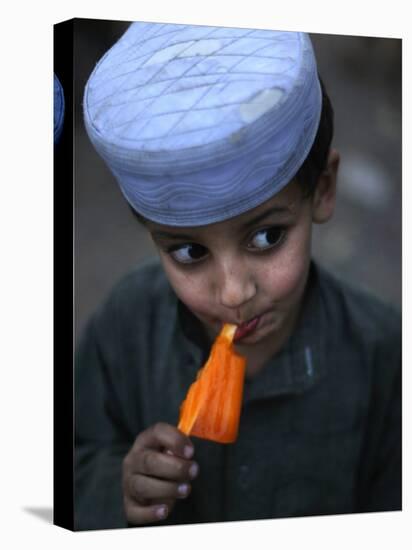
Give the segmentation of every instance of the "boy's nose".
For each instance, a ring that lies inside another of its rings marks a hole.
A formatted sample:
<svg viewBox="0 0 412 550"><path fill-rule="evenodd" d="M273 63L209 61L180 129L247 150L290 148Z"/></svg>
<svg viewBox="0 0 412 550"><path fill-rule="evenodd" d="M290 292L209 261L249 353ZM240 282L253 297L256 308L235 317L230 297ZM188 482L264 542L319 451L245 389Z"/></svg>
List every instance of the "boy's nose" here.
<svg viewBox="0 0 412 550"><path fill-rule="evenodd" d="M253 298L256 293L256 285L250 274L239 266L238 268L234 265L221 269L219 274L217 283L218 287L219 301L222 306L232 309L241 307L243 305Z"/></svg>

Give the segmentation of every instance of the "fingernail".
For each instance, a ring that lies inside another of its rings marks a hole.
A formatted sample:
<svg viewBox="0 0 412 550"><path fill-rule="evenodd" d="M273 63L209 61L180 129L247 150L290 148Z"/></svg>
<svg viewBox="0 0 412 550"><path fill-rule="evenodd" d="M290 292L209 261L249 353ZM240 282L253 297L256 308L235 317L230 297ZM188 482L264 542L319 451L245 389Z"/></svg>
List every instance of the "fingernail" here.
<svg viewBox="0 0 412 550"><path fill-rule="evenodd" d="M186 445L184 448L184 454L185 458L189 459L193 456L194 450L192 446L190 446Z"/></svg>
<svg viewBox="0 0 412 550"><path fill-rule="evenodd" d="M160 519L164 519L167 515L168 511L167 506L163 505L157 508L155 513L157 518Z"/></svg>
<svg viewBox="0 0 412 550"><path fill-rule="evenodd" d="M197 464L195 463L194 463L190 466L189 470L189 474L191 478L193 478L197 476L199 468Z"/></svg>
<svg viewBox="0 0 412 550"><path fill-rule="evenodd" d="M182 484L178 486L178 494L181 496L186 496L189 490L189 486L186 484Z"/></svg>

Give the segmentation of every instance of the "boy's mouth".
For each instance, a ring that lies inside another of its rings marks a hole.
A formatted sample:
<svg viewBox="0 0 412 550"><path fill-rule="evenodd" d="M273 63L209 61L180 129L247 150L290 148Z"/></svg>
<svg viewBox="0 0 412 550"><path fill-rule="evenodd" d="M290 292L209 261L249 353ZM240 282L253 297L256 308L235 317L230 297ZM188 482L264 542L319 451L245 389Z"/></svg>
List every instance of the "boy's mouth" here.
<svg viewBox="0 0 412 550"><path fill-rule="evenodd" d="M239 325L235 333L234 340L234 341L238 341L244 338L253 332L256 328L259 322L260 318L260 316L258 316L254 318Z"/></svg>

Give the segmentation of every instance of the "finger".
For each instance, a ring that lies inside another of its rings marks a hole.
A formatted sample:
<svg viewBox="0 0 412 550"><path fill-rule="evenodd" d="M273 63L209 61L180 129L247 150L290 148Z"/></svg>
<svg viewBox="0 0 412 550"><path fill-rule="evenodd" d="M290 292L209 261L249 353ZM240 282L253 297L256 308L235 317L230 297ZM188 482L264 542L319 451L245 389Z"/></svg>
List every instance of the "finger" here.
<svg viewBox="0 0 412 550"><path fill-rule="evenodd" d="M174 426L164 423L158 423L143 432L136 438L135 447L138 448L148 447L154 449L160 450L167 449L177 456L188 459L192 458L194 454L194 448L190 438L181 432Z"/></svg>
<svg viewBox="0 0 412 550"><path fill-rule="evenodd" d="M144 506L139 504L134 501L125 501L125 507L126 517L129 523L135 525L140 525L157 522L166 519L172 509L172 505L163 503Z"/></svg>
<svg viewBox="0 0 412 550"><path fill-rule="evenodd" d="M161 501L167 499L186 498L189 494L191 489L190 484L186 482L182 483L175 483L141 475L135 475L129 477L128 482L127 493L141 504L147 504L147 500L152 500Z"/></svg>
<svg viewBox="0 0 412 550"><path fill-rule="evenodd" d="M128 463L128 474L139 474L171 481L187 481L196 477L198 471L198 467L196 462L183 459L177 456L173 456L146 448L134 453Z"/></svg>

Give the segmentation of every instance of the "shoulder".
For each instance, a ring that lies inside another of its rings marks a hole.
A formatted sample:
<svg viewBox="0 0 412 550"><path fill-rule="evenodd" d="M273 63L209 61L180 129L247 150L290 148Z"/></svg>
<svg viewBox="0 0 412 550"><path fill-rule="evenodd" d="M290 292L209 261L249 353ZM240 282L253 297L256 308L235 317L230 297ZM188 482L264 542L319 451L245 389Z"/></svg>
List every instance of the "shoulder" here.
<svg viewBox="0 0 412 550"><path fill-rule="evenodd" d="M395 308L369 293L354 287L324 269L318 267L320 295L326 315L324 345L333 382L338 384L338 390L343 397L343 387L351 388L346 397L351 404L358 402L358 408L365 414L370 405L374 411L384 411L393 395L398 395L402 368L402 332L401 313Z"/></svg>
<svg viewBox="0 0 412 550"><path fill-rule="evenodd" d="M401 335L401 314L399 310L370 293L355 287L344 281L324 268L317 266L321 295L329 315L335 324L339 324L341 329L349 333L358 340L362 340L371 345L388 342L399 343Z"/></svg>
<svg viewBox="0 0 412 550"><path fill-rule="evenodd" d="M138 325L142 330L149 325L153 325L156 318L169 315L171 310L176 304L176 298L160 263L157 258L150 258L123 276L114 286L94 316L98 324L103 325L109 323L113 326L125 329L128 325L135 329Z"/></svg>
<svg viewBox="0 0 412 550"><path fill-rule="evenodd" d="M138 302L142 305L144 302L149 301L155 297L167 296L171 291L171 289L160 262L157 258L150 258L140 264L121 278L115 285L108 296L108 301L114 305L114 304L126 306Z"/></svg>

